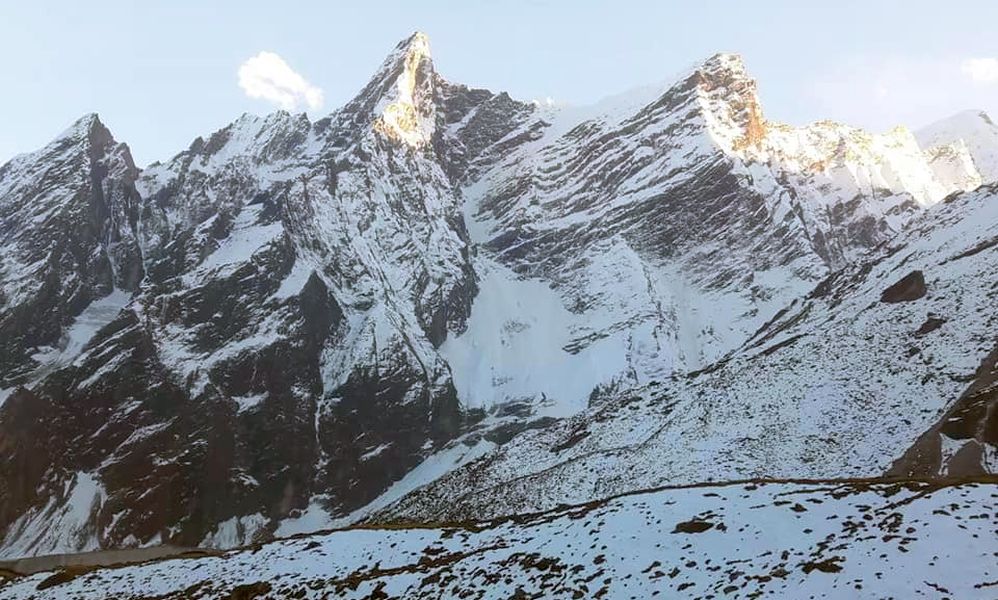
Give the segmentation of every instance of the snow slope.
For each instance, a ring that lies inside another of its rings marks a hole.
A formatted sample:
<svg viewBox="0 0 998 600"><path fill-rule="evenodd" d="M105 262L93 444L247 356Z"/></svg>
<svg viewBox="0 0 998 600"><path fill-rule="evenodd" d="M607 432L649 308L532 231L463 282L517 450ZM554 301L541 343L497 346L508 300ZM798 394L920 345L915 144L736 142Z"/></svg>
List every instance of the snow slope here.
<svg viewBox="0 0 998 600"><path fill-rule="evenodd" d="M994 570L998 536L991 516L998 507L998 487L992 484L939 485L828 483L755 483L654 491L495 522L462 523L440 528L401 528L344 530L276 542L215 557L176 559L68 575L41 573L0 585L0 593L11 600L57 598L210 598L223 597L366 598L496 598L519 597L569 598L728 597L732 598L993 597L997 585Z"/></svg>
<svg viewBox="0 0 998 600"><path fill-rule="evenodd" d="M993 122L988 114L982 111L967 110L931 124L918 131L916 135L922 146L929 149L961 142L966 146L985 182L998 181L998 126Z"/></svg>

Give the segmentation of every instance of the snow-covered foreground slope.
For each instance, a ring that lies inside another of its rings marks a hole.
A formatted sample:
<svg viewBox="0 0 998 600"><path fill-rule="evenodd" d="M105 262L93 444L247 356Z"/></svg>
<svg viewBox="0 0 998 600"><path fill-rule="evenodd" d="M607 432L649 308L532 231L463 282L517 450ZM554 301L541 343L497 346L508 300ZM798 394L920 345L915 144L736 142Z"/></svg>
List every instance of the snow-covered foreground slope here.
<svg viewBox="0 0 998 600"><path fill-rule="evenodd" d="M998 485L969 483L942 487L918 483L892 484L832 483L750 483L654 491L495 522L467 523L438 528L356 529L279 541L214 557L179 559L89 572L41 573L0 586L2 597L12 600L56 598L123 599L158 598L586 598L852 598L993 598L998 591L998 533L993 516L998 508Z"/></svg>

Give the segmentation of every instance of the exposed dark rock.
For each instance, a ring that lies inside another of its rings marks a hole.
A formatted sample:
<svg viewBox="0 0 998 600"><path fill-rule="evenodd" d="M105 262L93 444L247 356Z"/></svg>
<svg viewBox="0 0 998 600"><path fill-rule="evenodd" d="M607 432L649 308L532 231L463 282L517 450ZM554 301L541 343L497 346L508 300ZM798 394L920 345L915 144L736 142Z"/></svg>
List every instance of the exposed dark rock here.
<svg viewBox="0 0 998 600"><path fill-rule="evenodd" d="M272 586L270 582L261 581L253 584L244 584L236 586L231 592L223 597L227 600L253 600L257 598L262 598L268 596L272 590Z"/></svg>
<svg viewBox="0 0 998 600"><path fill-rule="evenodd" d="M940 328L944 324L946 323L946 319L930 314L924 322L915 333L916 336L924 336Z"/></svg>
<svg viewBox="0 0 998 600"><path fill-rule="evenodd" d="M820 561L807 561L800 566L805 573L810 573L813 571L818 571L824 573L836 573L842 571L842 567L841 563L843 559L839 557L834 557Z"/></svg>
<svg viewBox="0 0 998 600"><path fill-rule="evenodd" d="M584 428L580 428L573 432L565 440L551 448L552 453L557 453L570 448L574 446L590 435L590 432Z"/></svg>
<svg viewBox="0 0 998 600"><path fill-rule="evenodd" d="M674 533L683 533L692 534L704 532L714 527L714 524L710 522L695 519L693 520L677 523L673 532Z"/></svg>
<svg viewBox="0 0 998 600"><path fill-rule="evenodd" d="M881 296L881 302L892 303L915 301L923 297L927 292L923 271L917 270L910 273L884 290Z"/></svg>
<svg viewBox="0 0 998 600"><path fill-rule="evenodd" d="M986 357L977 371L975 378L964 393L932 428L927 431L900 457L895 461L887 472L887 476L904 477L968 476L989 473L982 462L987 448L991 452L998 450L998 348ZM943 462L942 446L943 436L952 442L963 442L962 446L947 462Z"/></svg>
<svg viewBox="0 0 998 600"><path fill-rule="evenodd" d="M483 437L487 440L499 445L506 444L517 435L525 431L547 427L558 420L550 417L542 417L542 418L531 420L517 421L505 423L486 432Z"/></svg>

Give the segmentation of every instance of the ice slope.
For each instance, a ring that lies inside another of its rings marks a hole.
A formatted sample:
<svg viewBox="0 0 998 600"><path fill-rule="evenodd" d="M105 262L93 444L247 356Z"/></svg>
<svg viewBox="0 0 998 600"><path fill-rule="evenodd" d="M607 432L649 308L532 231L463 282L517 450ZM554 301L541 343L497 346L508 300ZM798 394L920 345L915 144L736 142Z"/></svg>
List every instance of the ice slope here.
<svg viewBox="0 0 998 600"><path fill-rule="evenodd" d="M522 597L569 598L728 597L732 598L993 597L997 536L991 516L998 507L998 488L993 484L954 485L830 483L750 483L653 491L494 522L471 522L442 527L344 530L280 541L211 557L169 560L75 574L41 573L0 585L0 593L12 600L78 597L99 598L214 598L218 597L371 598L493 598Z"/></svg>
<svg viewBox="0 0 998 600"><path fill-rule="evenodd" d="M520 400L536 402L538 414L557 417L571 416L585 408L590 392L598 386L609 382L627 368L627 347L623 339L607 339L587 347L580 352L570 352L573 332L585 326L583 320L564 306L562 297L543 280L520 278L506 267L483 258L476 263L479 290L465 331L447 339L440 349L450 368L458 395L468 408L490 408Z"/></svg>

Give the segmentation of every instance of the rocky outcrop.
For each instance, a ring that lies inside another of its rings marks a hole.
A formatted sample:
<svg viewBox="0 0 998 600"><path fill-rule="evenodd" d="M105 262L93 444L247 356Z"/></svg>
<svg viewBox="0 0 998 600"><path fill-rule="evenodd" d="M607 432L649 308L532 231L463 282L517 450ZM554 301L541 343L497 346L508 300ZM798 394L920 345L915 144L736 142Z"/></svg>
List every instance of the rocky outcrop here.
<svg viewBox="0 0 998 600"><path fill-rule="evenodd" d="M934 426L920 436L910 448L892 464L886 475L890 477L969 477L998 474L998 349L986 356L967 389Z"/></svg>
<svg viewBox="0 0 998 600"><path fill-rule="evenodd" d="M927 290L923 272L919 270L915 270L902 278L884 290L881 294L881 302L890 303L905 302L909 302L917 300L925 296Z"/></svg>

